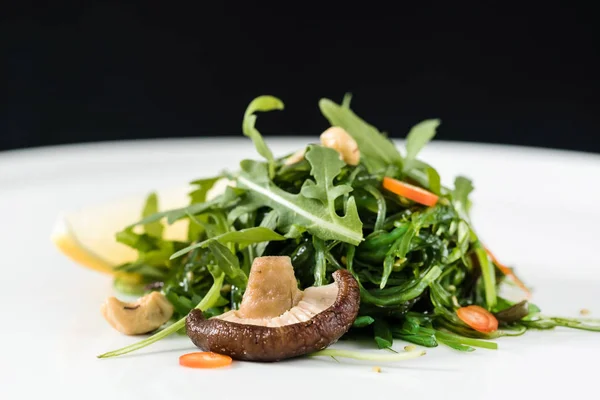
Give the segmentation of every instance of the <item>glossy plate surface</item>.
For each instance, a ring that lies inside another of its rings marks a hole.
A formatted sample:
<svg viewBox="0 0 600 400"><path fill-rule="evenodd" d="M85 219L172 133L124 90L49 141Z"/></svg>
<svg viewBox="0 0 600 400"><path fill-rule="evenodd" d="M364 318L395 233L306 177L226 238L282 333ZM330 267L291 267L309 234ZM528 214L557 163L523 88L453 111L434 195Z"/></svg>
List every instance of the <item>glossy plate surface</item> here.
<svg viewBox="0 0 600 400"><path fill-rule="evenodd" d="M1 260L0 399L47 397L102 399L234 398L241 396L284 399L348 395L354 398L385 395L405 398L484 399L535 398L584 395L596 392L597 368L594 363L600 356L600 334L562 329L545 332L530 331L523 337L498 339L500 350L459 353L444 347L428 349L425 357L393 364L380 364L382 373L372 372L373 363L325 359L300 359L272 364L235 363L229 368L217 370L196 370L179 367L178 356L196 349L186 337L173 337L131 355L103 361L95 355L132 343L138 339L117 334L102 318L98 309L105 298L113 293L109 277L74 265L53 247L49 236L58 213L167 187L179 187L196 178L209 176L225 169L236 169L241 158L259 158L250 142L244 139L198 139L92 144L0 153L0 238ZM593 317L600 317L600 263L598 259L600 215L600 156L575 153L512 147L438 142L428 146L421 156L440 170L444 184L451 185L455 175L462 174L475 180L473 222L480 235L502 261L516 267L520 277L535 288L533 301L546 313L577 317L581 308L591 309ZM277 156L290 152L318 138L267 139ZM405 343L396 342L399 351Z"/></svg>

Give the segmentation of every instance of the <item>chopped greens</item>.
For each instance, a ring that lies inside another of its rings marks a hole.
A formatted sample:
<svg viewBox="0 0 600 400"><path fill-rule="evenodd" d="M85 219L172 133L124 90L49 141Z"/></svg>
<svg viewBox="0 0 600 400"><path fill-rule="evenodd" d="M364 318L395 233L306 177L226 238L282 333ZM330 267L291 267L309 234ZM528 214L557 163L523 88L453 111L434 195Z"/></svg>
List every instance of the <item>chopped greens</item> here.
<svg viewBox="0 0 600 400"><path fill-rule="evenodd" d="M261 134L255 127L257 117L256 117L255 112L259 111L263 112L275 110L284 110L284 105L282 101L272 96L260 96L253 100L249 105L244 115L242 127L244 135L250 138L254 142L257 152L268 161L269 175L271 177L273 176L275 169L275 162L274 157L271 151L264 141Z"/></svg>
<svg viewBox="0 0 600 400"><path fill-rule="evenodd" d="M405 171L412 167L418 154L425 146L429 142L433 139L436 133L436 130L441 121L437 120L426 120L414 126L408 134L406 138L406 154L404 162L404 167Z"/></svg>
<svg viewBox="0 0 600 400"><path fill-rule="evenodd" d="M242 161L242 172L237 178L240 187L248 189L240 207L244 207L243 211L257 210L265 205L278 212L278 226L286 235L291 237L297 235L290 233L298 233L298 229L292 229L294 225L300 225L305 230L312 234L327 240L340 240L356 245L362 241L362 225L358 215L358 211L353 196L346 202L346 215L340 218L335 208L335 199L351 187L337 186L333 188L332 181L336 176L335 172L340 170L337 166L340 161L334 150L323 152L324 158L317 164L327 169L322 173L318 173L314 181L307 176L301 188L299 193L295 194L280 188L268 178L266 167L263 163L248 160ZM329 193L322 197L324 188L328 189L335 188L335 193Z"/></svg>
<svg viewBox="0 0 600 400"><path fill-rule="evenodd" d="M141 214L141 220L117 233L116 240L138 251L137 261L115 267L115 288L130 294L140 294L159 289L173 305L175 312L171 325L138 343L100 356L111 357L142 348L184 328L186 314L198 307L209 317L238 308L247 283L251 264L257 256L283 255L290 256L300 288L332 283L332 273L338 269L348 269L359 283L361 294L360 311L347 337L370 336L378 348L391 348L395 338L426 347L445 345L455 350L469 352L477 348L496 349L495 337L520 335L529 329L551 329L559 326L600 332L599 320L552 317L543 315L537 306L524 302L512 302L497 295L505 275L476 234L469 217L473 184L467 177L456 177L453 188L443 187L437 170L417 157L425 145L432 140L440 123L437 119L423 121L413 127L407 137L404 157L386 135L359 117L350 107L351 95L347 93L341 105L324 98L319 103L321 112L331 125L343 128L357 142L361 161L357 166L346 165L336 150L319 145L307 145L302 159L287 164L287 156L276 157L256 128L256 113L284 109L284 102L272 96L260 96L251 102L243 116L242 133L251 139L264 161L244 159L238 169L192 182L189 206L158 213L160 199L154 193L149 196ZM474 330L457 316L458 308L478 305L495 314L499 322L498 330L486 333ZM382 183L384 177L402 181L434 193L440 198L433 206L425 206L384 189ZM325 349L310 356L348 357L376 361L409 359L423 355L423 351L370 355L350 351ZM188 241L180 242L163 239L164 223L170 224L183 219L189 220ZM221 179L229 179L232 184L208 201L207 192Z"/></svg>

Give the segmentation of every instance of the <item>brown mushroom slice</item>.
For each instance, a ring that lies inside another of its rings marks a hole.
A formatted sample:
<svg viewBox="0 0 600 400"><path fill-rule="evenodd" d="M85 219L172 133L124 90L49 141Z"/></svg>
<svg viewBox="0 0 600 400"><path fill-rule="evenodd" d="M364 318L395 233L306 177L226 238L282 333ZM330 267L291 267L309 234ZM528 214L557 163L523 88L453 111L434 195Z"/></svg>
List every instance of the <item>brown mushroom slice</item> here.
<svg viewBox="0 0 600 400"><path fill-rule="evenodd" d="M261 260L262 256L253 263L248 286L239 310L233 310L207 320L200 310L194 310L187 316L186 325L187 333L194 344L204 351L211 351L228 355L235 359L254 361L276 361L306 354L323 349L336 342L350 328L358 313L360 302L360 293L358 285L353 276L346 270L339 270L333 273L334 283L325 286L308 288L300 292L296 286L290 288L290 280L285 278L291 269L290 257L273 257L269 260ZM268 298L270 304L296 304L279 315L247 319L246 315L261 315L253 310L254 303L247 303L246 299L257 299L253 290L259 290ZM279 275L273 271L274 276L280 275L277 283L287 282L288 287L269 290L269 283L274 283L263 270L266 261L280 265ZM281 296L272 296L277 292ZM293 289L298 290L296 294Z"/></svg>

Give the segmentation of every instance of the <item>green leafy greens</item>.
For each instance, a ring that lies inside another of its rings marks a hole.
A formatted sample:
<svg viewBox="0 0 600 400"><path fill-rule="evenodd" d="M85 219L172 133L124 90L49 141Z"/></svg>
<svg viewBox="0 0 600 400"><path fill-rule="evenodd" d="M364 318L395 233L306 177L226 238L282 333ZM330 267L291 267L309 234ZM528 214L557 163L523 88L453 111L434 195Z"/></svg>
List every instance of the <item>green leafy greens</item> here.
<svg viewBox="0 0 600 400"><path fill-rule="evenodd" d="M333 180L341 170L342 163L334 150L310 146L306 156L312 166L311 173L316 180L307 179L298 194L292 194L280 188L269 179L266 164L248 160L242 161L242 172L236 179L242 188L248 189L246 200L243 204L246 210L257 209L265 204L278 212L278 226L289 235L292 224L301 225L309 232L324 239L340 240L357 245L362 239L362 233L361 224L354 199L350 198L346 206L346 215L341 217L336 213L335 200L340 196L352 190L351 186L343 185L333 186Z"/></svg>
<svg viewBox="0 0 600 400"><path fill-rule="evenodd" d="M406 154L404 162L404 169L410 169L415 161L418 154L425 146L429 142L434 138L437 128L440 124L439 120L436 119L432 120L426 120L414 126L406 137Z"/></svg>
<svg viewBox="0 0 600 400"><path fill-rule="evenodd" d="M116 240L136 250L139 256L135 261L116 267L115 289L131 294L141 294L158 289L173 305L176 313L168 326L141 342L100 356L111 357L137 350L183 329L186 315L194 308L200 308L208 318L238 308L246 287L253 259L260 256L283 255L290 256L300 288L329 284L336 269L347 269L358 281L361 292L360 312L346 337L369 336L377 348L390 349L396 339L427 347L435 347L442 344L459 351L470 352L476 348L497 349L494 339L503 336L518 336L530 329L552 329L559 326L599 332L600 321L546 316L534 304L513 302L498 296L504 278L481 243L470 221L472 183L467 177L456 177L453 190L442 186L440 175L434 167L418 158L419 153L434 137L441 121L433 119L417 123L407 135L404 158L386 135L359 117L350 107L351 95L347 93L341 105L322 98L318 106L330 125L343 128L358 143L361 162L355 166L347 165L334 149L312 144L305 147L303 157L289 164L286 157L275 156L256 127L256 113L284 109L283 101L271 96L260 96L251 102L243 115L242 130L265 160L242 159L239 169L191 182L190 204L183 208L159 212L159 198L153 193L149 195L138 222L117 233ZM428 207L389 192L381 186L385 176L417 185L438 195L440 201ZM476 304L498 315L500 325L497 331L485 333L474 330L457 316L456 309ZM377 361L409 359L423 355L422 351L370 355L342 350L326 349L311 356L347 357ZM164 223L171 224L180 220L189 220L189 231L185 242L164 239ZM208 201L207 193L219 179L229 179L232 184Z"/></svg>
<svg viewBox="0 0 600 400"><path fill-rule="evenodd" d="M274 157L271 151L264 141L259 131L255 128L256 118L255 112L260 111L262 112L276 110L284 110L284 105L282 101L272 96L260 96L253 100L249 105L244 115L242 127L244 135L252 139L259 154L267 160L269 164L269 173L272 178L274 173L275 163Z"/></svg>

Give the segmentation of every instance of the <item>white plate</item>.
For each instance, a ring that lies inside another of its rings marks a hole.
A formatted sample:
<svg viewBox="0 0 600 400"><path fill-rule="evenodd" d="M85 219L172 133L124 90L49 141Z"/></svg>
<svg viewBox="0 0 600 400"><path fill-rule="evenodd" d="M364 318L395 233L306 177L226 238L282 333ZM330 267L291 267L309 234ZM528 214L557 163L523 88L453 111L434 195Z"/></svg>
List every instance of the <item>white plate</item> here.
<svg viewBox="0 0 600 400"><path fill-rule="evenodd" d="M387 394L398 398L511 398L539 398L590 394L596 391L597 368L593 366L600 355L600 334L562 329L545 332L529 332L523 337L500 339L498 351L480 350L464 354L442 347L430 349L423 358L382 366L382 374L373 373L371 363L301 359L273 364L235 363L231 368L220 370L192 370L179 367L178 356L195 348L185 337L169 338L139 352L119 358L99 360L96 355L137 341L112 330L99 314L99 306L112 291L109 277L78 267L56 251L48 238L58 212L185 183L236 166L239 159L257 156L250 142L244 139L207 139L129 142L82 145L0 153L0 238L1 260L0 399L53 397L97 399L208 398L213 394L225 398L261 394L262 398L294 398L350 395L354 398ZM501 259L516 267L521 277L535 287L534 301L547 313L577 316L580 308L590 308L595 316L600 316L600 273L598 251L600 156L594 155L503 146L437 143L428 146L422 156L440 170L447 185L458 173L474 178L474 225ZM293 150L316 138L287 140L271 139L267 140L277 154Z"/></svg>

